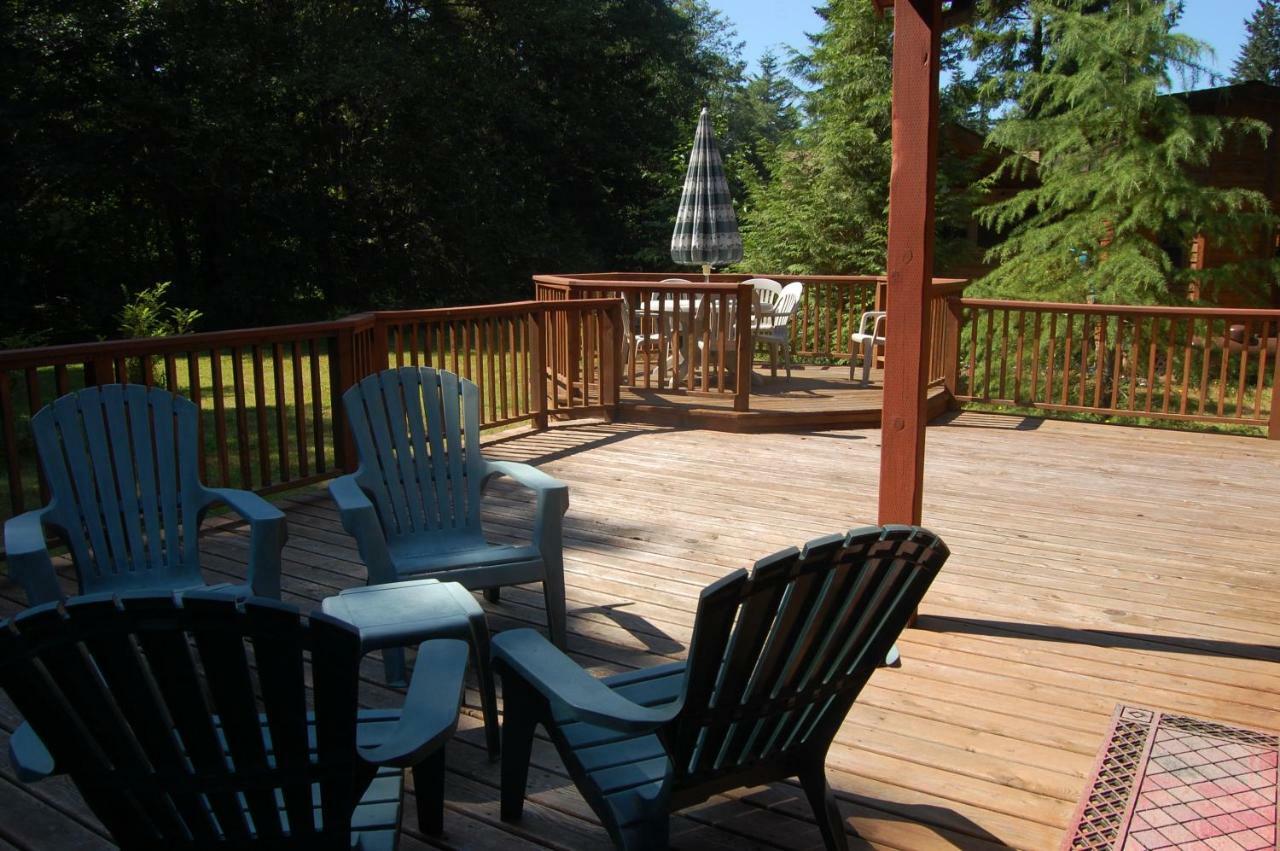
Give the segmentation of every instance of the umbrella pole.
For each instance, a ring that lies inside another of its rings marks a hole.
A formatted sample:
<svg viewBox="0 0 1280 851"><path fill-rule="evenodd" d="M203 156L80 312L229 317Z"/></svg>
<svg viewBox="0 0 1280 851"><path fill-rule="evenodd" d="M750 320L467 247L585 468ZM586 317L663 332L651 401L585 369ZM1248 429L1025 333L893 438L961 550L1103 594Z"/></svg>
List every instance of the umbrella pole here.
<svg viewBox="0 0 1280 851"><path fill-rule="evenodd" d="M702 268L704 276L704 283L709 283L709 278L711 270L711 264L703 264Z"/></svg>

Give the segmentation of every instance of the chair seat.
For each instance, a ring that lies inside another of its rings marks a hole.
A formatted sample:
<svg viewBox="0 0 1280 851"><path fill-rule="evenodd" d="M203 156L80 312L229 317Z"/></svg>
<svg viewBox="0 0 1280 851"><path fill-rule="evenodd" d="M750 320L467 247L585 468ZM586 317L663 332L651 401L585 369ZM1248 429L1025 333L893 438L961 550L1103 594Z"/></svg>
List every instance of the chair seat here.
<svg viewBox="0 0 1280 851"><path fill-rule="evenodd" d="M532 546L497 545L487 542L480 533L433 532L407 535L387 541L389 555L396 570L400 575L409 576L474 567L536 562L541 564L542 558L539 550Z"/></svg>
<svg viewBox="0 0 1280 851"><path fill-rule="evenodd" d="M557 722L553 735L560 739L562 757L569 763L573 775L586 778L611 811L621 827L652 817L652 805L662 793L664 782L671 771L671 763L660 740L653 734L636 735L620 733L598 725L572 721L564 708L552 708ZM685 663L680 662L603 678L603 682L632 701L647 706L655 706L675 700L680 696L684 681Z"/></svg>

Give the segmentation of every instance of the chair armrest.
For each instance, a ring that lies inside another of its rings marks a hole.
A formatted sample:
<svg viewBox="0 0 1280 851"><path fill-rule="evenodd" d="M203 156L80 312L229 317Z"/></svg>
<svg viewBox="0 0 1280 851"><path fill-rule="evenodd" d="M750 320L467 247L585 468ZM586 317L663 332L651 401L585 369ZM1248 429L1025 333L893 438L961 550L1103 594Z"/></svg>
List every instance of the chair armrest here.
<svg viewBox="0 0 1280 851"><path fill-rule="evenodd" d="M330 481L328 488L331 496L338 507L343 528L356 539L358 551L368 571L370 585L396 581L398 577L392 564L384 533L374 506L359 484L355 475L345 475Z"/></svg>
<svg viewBox="0 0 1280 851"><path fill-rule="evenodd" d="M9 576L24 588L29 606L61 600L63 595L47 546L44 534L44 524L52 508L48 506L40 509L29 511L7 520L4 527L4 540Z"/></svg>
<svg viewBox="0 0 1280 851"><path fill-rule="evenodd" d="M58 773L54 759L29 723L24 721L14 732L10 738L9 745L10 762L18 779L28 783L37 781Z"/></svg>
<svg viewBox="0 0 1280 851"><path fill-rule="evenodd" d="M220 502L225 504L250 523L250 553L247 573L248 583L254 595L280 599L281 552L287 538L286 514L256 494L245 490L221 488L205 488L206 506Z"/></svg>
<svg viewBox="0 0 1280 851"><path fill-rule="evenodd" d="M399 721L382 734L375 743L361 745L359 751L362 758L371 764L409 767L417 764L440 747L454 732L463 695L464 677L469 656L469 647L465 642L454 639L436 639L422 643L419 648L414 671Z"/></svg>
<svg viewBox="0 0 1280 851"><path fill-rule="evenodd" d="M682 707L682 700L656 708L641 706L619 694L600 680L586 672L539 633L530 629L506 630L492 639L492 654L501 672L517 675L551 702L567 708L578 720L626 733L645 733L667 724L676 717Z"/></svg>
<svg viewBox="0 0 1280 851"><path fill-rule="evenodd" d="M505 475L536 494L536 513L532 538L533 545L541 550L544 542L556 547L561 546L560 523L569 506L568 484L526 464L517 462L486 459L484 477L485 484L494 476Z"/></svg>

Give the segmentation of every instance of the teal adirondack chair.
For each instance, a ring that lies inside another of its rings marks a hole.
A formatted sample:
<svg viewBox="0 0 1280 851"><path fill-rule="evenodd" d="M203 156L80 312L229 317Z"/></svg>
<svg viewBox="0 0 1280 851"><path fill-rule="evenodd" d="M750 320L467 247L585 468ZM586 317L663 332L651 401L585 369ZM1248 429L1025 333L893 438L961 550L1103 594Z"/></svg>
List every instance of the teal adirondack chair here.
<svg viewBox="0 0 1280 851"><path fill-rule="evenodd" d="M198 409L192 401L162 389L109 383L66 395L39 410L31 420L39 457L52 497L49 505L7 520L4 532L10 577L23 587L31 606L63 597L46 544L46 531L52 531L67 545L78 575L81 594L131 590L179 590L202 585L198 533L205 511L221 502L250 522L250 553L245 593L276 598L280 597L280 552L286 540L285 514L248 490L206 488L198 479Z"/></svg>
<svg viewBox="0 0 1280 851"><path fill-rule="evenodd" d="M404 767L413 769L420 827L434 833L443 829L444 746L456 726L468 653L465 642L447 639L422 643L414 679L401 710L360 710L357 706L361 641L354 627L317 612L304 620L296 608L262 598L238 599L231 592L203 590L181 594L148 592L80 597L31 609L0 624L0 684L26 720L10 737L10 758L20 779L29 783L54 774L68 774L95 815L124 849L185 849L246 848L390 851L397 846Z"/></svg>
<svg viewBox="0 0 1280 851"><path fill-rule="evenodd" d="M813 808L827 849L847 849L844 821L825 777L824 760L833 738L858 695L907 622L949 554L944 544L931 533L915 527L866 528L810 541L802 551L790 548L758 561L750 573L740 569L707 587L701 594L687 661L596 679L530 629L501 632L493 642L495 665L502 677L505 706L502 749L501 815L516 820L522 811L535 726L544 725L577 786L621 849L667 848L669 813L733 788L798 777Z"/></svg>
<svg viewBox="0 0 1280 851"><path fill-rule="evenodd" d="M346 531L355 537L371 585L424 576L458 582L472 590L484 589L489 600L497 601L500 586L542 581L550 636L555 646L564 647L566 630L561 523L569 502L567 485L525 464L484 459L479 446L479 393L475 384L446 371L423 367L403 367L368 376L343 394L344 407L361 463L354 474L338 478L329 485ZM497 545L487 542L480 523L481 494L486 481L503 474L536 493L537 505L530 545ZM383 651L387 680L394 683L404 681L403 651Z"/></svg>

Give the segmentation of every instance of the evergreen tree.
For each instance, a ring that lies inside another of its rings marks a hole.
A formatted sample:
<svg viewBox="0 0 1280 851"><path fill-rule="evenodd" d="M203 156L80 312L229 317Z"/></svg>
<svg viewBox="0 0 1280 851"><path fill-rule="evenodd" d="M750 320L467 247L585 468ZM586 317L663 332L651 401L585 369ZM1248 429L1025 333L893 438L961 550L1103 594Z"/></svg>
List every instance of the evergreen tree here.
<svg viewBox="0 0 1280 851"><path fill-rule="evenodd" d="M743 270L782 274L875 274L884 272L887 243L887 212L891 154L892 61L892 18L877 14L872 3L836 1L817 9L824 22L809 51L792 64L809 85L803 100L805 122L795 133L785 134L763 161L762 168L748 177L748 195L740 213L744 240ZM938 230L944 236L962 234L969 215L970 180L963 167L940 143ZM938 247L938 268L944 269L963 240L942 238Z"/></svg>
<svg viewBox="0 0 1280 851"><path fill-rule="evenodd" d="M744 242L743 268L778 273L868 273L882 270L887 242L886 204L890 162L891 60L891 22L876 14L871 3L831 2L817 10L825 24L798 65L810 87L804 102L807 123L796 133L784 138L767 158L764 174L752 176L741 214Z"/></svg>
<svg viewBox="0 0 1280 851"><path fill-rule="evenodd" d="M1273 85L1280 85L1280 4L1275 0L1259 0L1258 8L1246 23L1247 38L1233 66L1232 82L1260 81Z"/></svg>
<svg viewBox="0 0 1280 851"><path fill-rule="evenodd" d="M1009 152L998 175L1026 178L1032 186L979 211L983 223L1008 235L987 257L1001 265L983 281L982 290L1002 295L1080 301L1092 295L1106 302L1150 303L1177 300L1182 276L1172 257L1199 232L1218 240L1249 240L1273 221L1265 198L1256 192L1202 186L1193 179L1188 169L1205 165L1232 133L1259 131L1256 123L1193 115L1182 98L1161 95L1169 86L1169 69L1193 67L1204 47L1197 40L1171 32L1178 6L1158 0L1114 0L1098 12L1081 0L1031 0L1030 11L1043 31L1042 56L1029 62L1029 70L1014 72L1018 105L992 129L988 143ZM1211 273L1223 281L1231 281L1241 269L1230 265Z"/></svg>

